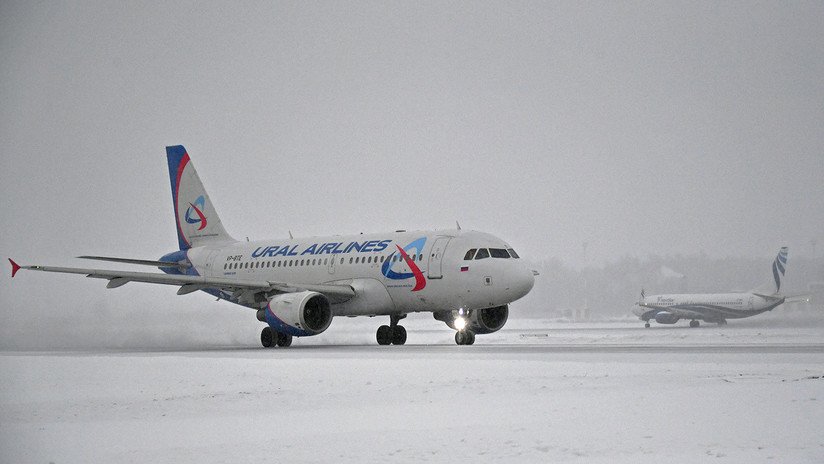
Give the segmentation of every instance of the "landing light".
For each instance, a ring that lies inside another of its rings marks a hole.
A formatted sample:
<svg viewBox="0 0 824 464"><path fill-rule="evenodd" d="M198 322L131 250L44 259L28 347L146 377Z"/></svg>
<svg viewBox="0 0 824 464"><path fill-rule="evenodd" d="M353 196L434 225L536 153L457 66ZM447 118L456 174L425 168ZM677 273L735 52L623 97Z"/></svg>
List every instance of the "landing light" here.
<svg viewBox="0 0 824 464"><path fill-rule="evenodd" d="M454 321L454 327L459 331L461 331L465 329L466 325L466 320L462 317L456 317Z"/></svg>

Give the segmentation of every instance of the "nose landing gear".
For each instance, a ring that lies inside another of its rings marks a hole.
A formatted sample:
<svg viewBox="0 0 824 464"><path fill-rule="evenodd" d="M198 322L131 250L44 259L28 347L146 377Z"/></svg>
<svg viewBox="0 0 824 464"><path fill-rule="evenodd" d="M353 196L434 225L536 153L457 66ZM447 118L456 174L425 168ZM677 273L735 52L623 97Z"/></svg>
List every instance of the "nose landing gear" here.
<svg viewBox="0 0 824 464"><path fill-rule="evenodd" d="M455 341L457 345L470 345L474 344L475 340L475 335L472 331L468 330L462 330L456 332L455 337Z"/></svg>

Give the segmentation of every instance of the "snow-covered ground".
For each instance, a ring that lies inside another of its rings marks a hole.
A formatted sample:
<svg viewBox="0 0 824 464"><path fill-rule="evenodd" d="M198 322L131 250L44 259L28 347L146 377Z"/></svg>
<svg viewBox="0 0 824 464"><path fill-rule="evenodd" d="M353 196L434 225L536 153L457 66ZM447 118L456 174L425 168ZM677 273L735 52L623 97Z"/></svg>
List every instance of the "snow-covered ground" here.
<svg viewBox="0 0 824 464"><path fill-rule="evenodd" d="M198 462L564 462L824 462L824 325L784 322L776 319L733 321L726 327L642 326L640 322L569 324L513 319L502 332L483 337L472 347L452 345L450 330L411 317L404 322L409 330L409 346L384 348L373 344L375 320L336 320L329 335L299 340L290 350L257 348L256 339L240 346L171 347L173 351L137 347L75 352L1 352L0 360L0 462Z"/></svg>

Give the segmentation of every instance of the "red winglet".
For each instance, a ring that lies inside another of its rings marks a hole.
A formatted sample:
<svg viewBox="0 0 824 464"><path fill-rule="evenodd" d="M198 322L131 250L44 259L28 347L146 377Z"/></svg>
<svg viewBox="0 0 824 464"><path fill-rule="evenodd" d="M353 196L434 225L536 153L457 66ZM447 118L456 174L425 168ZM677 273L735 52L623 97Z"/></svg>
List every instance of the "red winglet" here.
<svg viewBox="0 0 824 464"><path fill-rule="evenodd" d="M21 266L20 266L14 261L10 258L8 259L12 266L12 278L14 277L16 273L20 270Z"/></svg>

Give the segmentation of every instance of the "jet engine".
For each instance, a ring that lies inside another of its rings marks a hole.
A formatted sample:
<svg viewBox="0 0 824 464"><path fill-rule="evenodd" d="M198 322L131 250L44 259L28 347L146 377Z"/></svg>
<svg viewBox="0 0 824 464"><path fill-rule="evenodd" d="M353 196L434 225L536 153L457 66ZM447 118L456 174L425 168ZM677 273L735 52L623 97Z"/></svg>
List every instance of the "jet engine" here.
<svg viewBox="0 0 824 464"><path fill-rule="evenodd" d="M667 312L660 312L654 315L655 321L661 324L673 324L678 323L679 317L671 313Z"/></svg>
<svg viewBox="0 0 824 464"><path fill-rule="evenodd" d="M487 334L495 332L501 329L505 324L508 318L508 305L501 306L476 310L472 310L464 317L466 321L465 330L469 330L476 334ZM435 319L445 322L451 329L458 330L455 324L455 320L458 316L457 312L451 311L434 312Z"/></svg>
<svg viewBox="0 0 824 464"><path fill-rule="evenodd" d="M258 320L268 323L274 330L296 336L305 336L316 335L326 330L330 325L332 318L332 313L330 303L327 297L317 292L306 291L276 295L271 298L265 308L258 311L257 316Z"/></svg>

